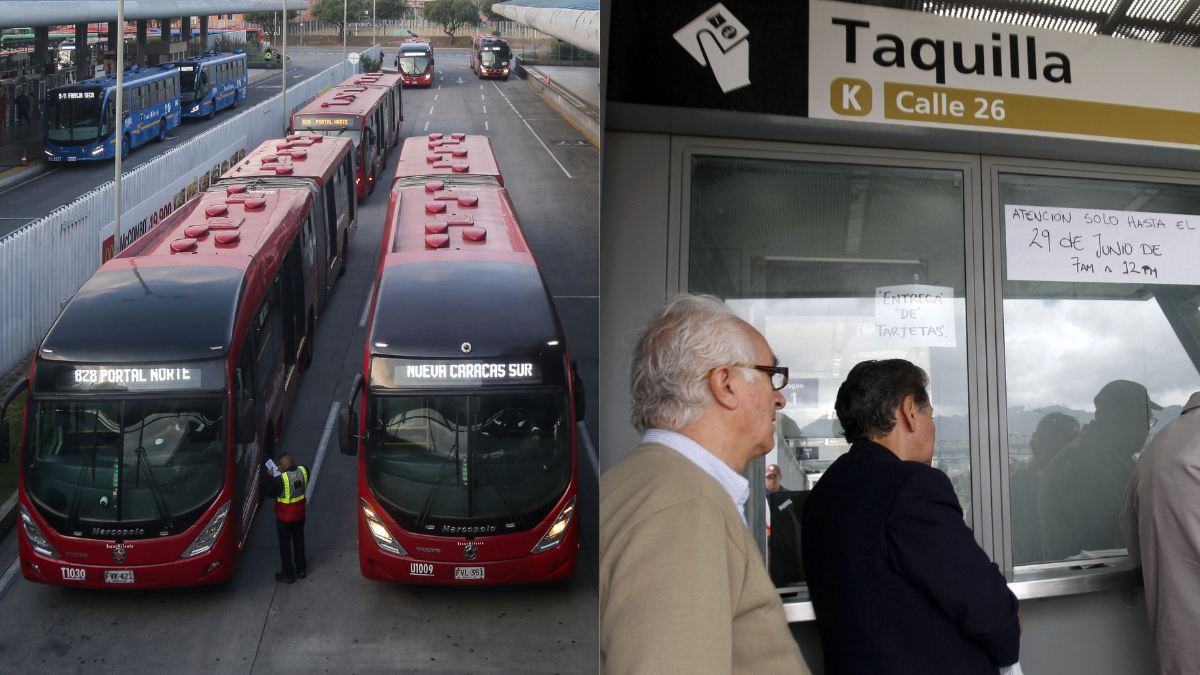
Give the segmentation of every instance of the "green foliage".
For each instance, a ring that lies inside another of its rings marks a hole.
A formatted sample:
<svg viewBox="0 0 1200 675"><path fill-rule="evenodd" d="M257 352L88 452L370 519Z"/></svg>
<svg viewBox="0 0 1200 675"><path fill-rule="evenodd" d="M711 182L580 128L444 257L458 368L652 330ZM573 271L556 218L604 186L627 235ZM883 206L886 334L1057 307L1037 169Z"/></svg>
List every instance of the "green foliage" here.
<svg viewBox="0 0 1200 675"><path fill-rule="evenodd" d="M482 13L486 16L489 21L509 21L509 19L492 11L492 6L498 2L502 2L505 0L483 0L480 6Z"/></svg>
<svg viewBox="0 0 1200 675"><path fill-rule="evenodd" d="M479 20L479 6L470 0L430 0L425 5L423 11L425 18L430 22L441 25L444 33L451 37L449 42L453 45L454 33L460 26L477 24Z"/></svg>
<svg viewBox="0 0 1200 675"><path fill-rule="evenodd" d="M343 35L344 29L343 16L349 21L357 21L363 16L366 6L365 0L320 0L313 8L312 16L317 21L334 25L339 36Z"/></svg>
<svg viewBox="0 0 1200 675"><path fill-rule="evenodd" d="M221 35L213 44L213 50L223 53L230 53L237 49L246 50L246 42L241 40L236 40L225 35Z"/></svg>
<svg viewBox="0 0 1200 675"><path fill-rule="evenodd" d="M405 18L406 11L408 10L408 3L404 0L376 0L375 6L376 16L376 20L399 20Z"/></svg>
<svg viewBox="0 0 1200 675"><path fill-rule="evenodd" d="M362 72L367 73L380 72L382 64L382 58L378 59L373 59L364 53L360 58L360 62L362 67Z"/></svg>

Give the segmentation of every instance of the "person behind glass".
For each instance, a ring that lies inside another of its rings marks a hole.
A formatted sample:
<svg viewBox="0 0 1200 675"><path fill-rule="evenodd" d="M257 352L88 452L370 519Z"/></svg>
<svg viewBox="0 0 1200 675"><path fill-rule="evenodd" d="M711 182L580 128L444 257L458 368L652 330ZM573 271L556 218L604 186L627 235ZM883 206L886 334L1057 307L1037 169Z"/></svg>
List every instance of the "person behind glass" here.
<svg viewBox="0 0 1200 675"><path fill-rule="evenodd" d="M292 457L285 453L280 456L278 465L281 475L273 476L269 468L263 467L267 474L265 488L267 497L276 499L275 509L276 523L283 571L275 574L276 581L293 584L296 577L305 578L307 566L304 537L306 494L309 477L306 467L294 465Z"/></svg>
<svg viewBox="0 0 1200 675"><path fill-rule="evenodd" d="M1077 439L1066 445L1043 471L1039 491L1039 509L1046 560L1062 560L1089 550L1118 556L1126 544L1118 523L1124 495L1134 468L1134 455L1142 450L1154 421L1151 411L1163 408L1150 400L1145 386L1128 380L1116 380L1105 385L1095 396L1095 419L1083 427Z"/></svg>
<svg viewBox="0 0 1200 675"><path fill-rule="evenodd" d="M906 360L863 361L851 369L836 396L835 410L851 449L834 461L810 491L802 515L802 549L805 572L817 620L827 675L996 674L999 668L1018 662L1021 629L1018 603L999 569L976 544L948 475L932 467L936 429L924 371Z"/></svg>
<svg viewBox="0 0 1200 675"><path fill-rule="evenodd" d="M1053 412L1041 417L1029 443L1032 457L1029 463L1010 473L1010 481L1013 560L1017 565L1047 560L1043 549L1042 530L1038 507L1041 476L1044 470L1063 448L1079 435L1080 426L1076 419L1060 412Z"/></svg>
<svg viewBox="0 0 1200 675"><path fill-rule="evenodd" d="M1160 672L1166 675L1188 675L1200 672L1200 642L1196 640L1200 617L1200 569L1197 565L1197 552L1200 548L1200 523L1196 506L1200 499L1200 392L1191 394L1179 417L1160 430L1138 459L1123 500L1121 527L1131 560L1142 568L1149 625L1158 656Z"/></svg>
<svg viewBox="0 0 1200 675"><path fill-rule="evenodd" d="M786 403L778 390L786 385L787 370L779 367L767 340L714 297L682 295L669 302L654 318L635 344L631 367L634 426L644 433L642 443L600 478L600 664L603 675L648 674L728 675L732 673L801 675L809 672L789 631L780 598L767 575L762 555L746 525L744 508L750 494L749 481L741 475L747 465L773 448L775 413Z"/></svg>

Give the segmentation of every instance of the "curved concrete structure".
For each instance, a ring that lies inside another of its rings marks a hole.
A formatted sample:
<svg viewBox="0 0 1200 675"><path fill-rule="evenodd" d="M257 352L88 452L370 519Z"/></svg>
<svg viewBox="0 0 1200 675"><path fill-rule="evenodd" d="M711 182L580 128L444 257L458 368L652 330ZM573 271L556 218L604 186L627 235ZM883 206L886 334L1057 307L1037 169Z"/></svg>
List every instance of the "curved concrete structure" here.
<svg viewBox="0 0 1200 675"><path fill-rule="evenodd" d="M108 22L117 20L117 0L49 0L38 2L26 0L0 0L0 28ZM124 18L128 21L186 16L204 16L261 11L280 11L284 0L127 0L124 4ZM289 10L303 10L308 8L307 0L286 0Z"/></svg>
<svg viewBox="0 0 1200 675"><path fill-rule="evenodd" d="M579 3L565 3L557 2L538 4L517 4L513 2L498 3L492 6L492 11L512 20L552 36L595 54L600 54L601 49L600 32L600 10L564 8L563 3L579 7ZM551 4L559 6L545 6Z"/></svg>

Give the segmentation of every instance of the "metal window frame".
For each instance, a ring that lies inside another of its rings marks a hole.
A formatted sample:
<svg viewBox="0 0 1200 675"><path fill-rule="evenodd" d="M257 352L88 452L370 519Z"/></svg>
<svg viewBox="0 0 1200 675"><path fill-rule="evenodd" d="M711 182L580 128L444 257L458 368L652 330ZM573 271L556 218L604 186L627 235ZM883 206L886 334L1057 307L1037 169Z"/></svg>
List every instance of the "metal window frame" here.
<svg viewBox="0 0 1200 675"><path fill-rule="evenodd" d="M999 178L1001 173L1200 186L1200 173L1181 170L971 154L827 145L786 141L769 141L673 135L670 142L666 284L668 295L688 290L692 161L697 156L716 156L881 167L956 170L961 172L964 203L964 257L968 399L971 449L972 526L976 542L999 566L1019 599L1061 596L1140 585L1142 575L1126 558L1103 561L1103 566L1083 569L1064 564L1013 566L1008 466L1007 401L1005 374L1003 316L1003 232L1000 227ZM804 589L777 589L783 597L788 622L816 620ZM763 459L747 468L747 478L761 476ZM760 544L765 537L765 524L753 529ZM757 512L747 514L750 523L762 521Z"/></svg>

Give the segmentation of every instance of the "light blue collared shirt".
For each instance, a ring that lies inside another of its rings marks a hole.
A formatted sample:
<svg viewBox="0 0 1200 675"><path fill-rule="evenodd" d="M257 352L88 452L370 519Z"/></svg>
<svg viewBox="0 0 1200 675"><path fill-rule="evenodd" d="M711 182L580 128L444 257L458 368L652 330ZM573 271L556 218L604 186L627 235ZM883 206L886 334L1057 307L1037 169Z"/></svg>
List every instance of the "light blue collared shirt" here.
<svg viewBox="0 0 1200 675"><path fill-rule="evenodd" d="M664 445L678 452L695 464L719 483L728 494L746 523L745 506L750 494L749 481L703 447L691 439L676 432L660 429L650 429L645 432L642 443L655 443Z"/></svg>

